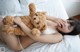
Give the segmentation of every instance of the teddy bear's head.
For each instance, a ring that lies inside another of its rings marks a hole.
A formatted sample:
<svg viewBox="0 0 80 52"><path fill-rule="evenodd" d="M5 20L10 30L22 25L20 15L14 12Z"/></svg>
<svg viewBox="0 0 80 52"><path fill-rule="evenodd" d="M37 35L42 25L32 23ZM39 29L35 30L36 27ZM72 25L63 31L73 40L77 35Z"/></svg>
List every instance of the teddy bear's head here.
<svg viewBox="0 0 80 52"><path fill-rule="evenodd" d="M44 12L39 12L35 13L35 14L32 18L31 16L31 21L35 28L36 28L42 31L43 30L45 30L46 26L46 17Z"/></svg>
<svg viewBox="0 0 80 52"><path fill-rule="evenodd" d="M30 15L31 21L35 28L36 28L42 31L46 29L47 25L46 24L46 13L44 12L36 12L36 9L35 4L31 3L29 6Z"/></svg>

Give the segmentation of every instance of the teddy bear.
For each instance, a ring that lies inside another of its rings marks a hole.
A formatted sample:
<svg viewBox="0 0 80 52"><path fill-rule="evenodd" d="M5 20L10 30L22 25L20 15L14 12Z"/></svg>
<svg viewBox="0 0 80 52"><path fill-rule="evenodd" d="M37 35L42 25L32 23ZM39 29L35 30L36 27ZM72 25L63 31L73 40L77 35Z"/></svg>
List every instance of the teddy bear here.
<svg viewBox="0 0 80 52"><path fill-rule="evenodd" d="M29 5L29 9L30 13L28 16L6 16L3 20L2 23L3 21L3 26L2 31L7 33L10 34L11 33L15 35L26 36L25 32L23 32L21 28L20 29L20 25L19 27L14 21L14 18L16 17L20 17L22 21L25 25L31 29L31 31L32 35L36 36L40 36L41 32L45 30L47 26L46 23L46 13L42 11L43 12L38 12L36 11L36 7L34 3L30 3Z"/></svg>

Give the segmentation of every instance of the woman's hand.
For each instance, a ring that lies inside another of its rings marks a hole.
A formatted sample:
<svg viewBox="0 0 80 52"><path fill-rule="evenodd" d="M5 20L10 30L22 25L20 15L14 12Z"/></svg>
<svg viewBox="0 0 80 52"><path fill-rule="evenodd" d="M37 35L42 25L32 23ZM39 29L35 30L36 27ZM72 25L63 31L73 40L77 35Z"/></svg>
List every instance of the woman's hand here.
<svg viewBox="0 0 80 52"><path fill-rule="evenodd" d="M31 35L31 29L28 27L22 22L20 17L15 17L14 20L15 23L21 27L21 28L25 33L25 34L29 36L30 33Z"/></svg>
<svg viewBox="0 0 80 52"><path fill-rule="evenodd" d="M68 21L58 18L57 18L53 21L55 22L61 27L65 27L66 25L64 24Z"/></svg>
<svg viewBox="0 0 80 52"><path fill-rule="evenodd" d="M14 20L15 23L19 25L23 23L24 22L22 22L20 17L15 17Z"/></svg>

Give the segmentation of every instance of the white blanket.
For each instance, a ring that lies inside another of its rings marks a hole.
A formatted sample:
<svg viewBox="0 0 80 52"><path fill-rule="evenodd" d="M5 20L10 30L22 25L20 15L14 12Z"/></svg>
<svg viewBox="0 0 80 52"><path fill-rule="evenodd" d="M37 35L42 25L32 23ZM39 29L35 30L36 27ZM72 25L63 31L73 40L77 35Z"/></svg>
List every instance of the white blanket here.
<svg viewBox="0 0 80 52"><path fill-rule="evenodd" d="M55 44L50 44L42 43L38 42L33 44L27 48L22 51L25 52L80 52L80 40L78 35L76 36L70 36L66 35L65 37L64 35L64 39L60 42Z"/></svg>

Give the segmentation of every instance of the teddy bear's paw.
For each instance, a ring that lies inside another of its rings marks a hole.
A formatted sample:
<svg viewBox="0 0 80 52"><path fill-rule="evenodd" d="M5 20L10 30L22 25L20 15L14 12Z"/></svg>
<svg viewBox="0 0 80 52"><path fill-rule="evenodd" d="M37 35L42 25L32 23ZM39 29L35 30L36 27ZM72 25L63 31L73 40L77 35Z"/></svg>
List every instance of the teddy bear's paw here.
<svg viewBox="0 0 80 52"><path fill-rule="evenodd" d="M39 30L35 28L33 29L32 30L32 34L35 36L40 36L41 33L40 30Z"/></svg>

